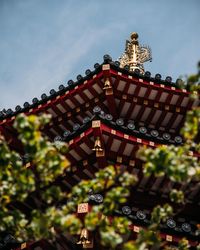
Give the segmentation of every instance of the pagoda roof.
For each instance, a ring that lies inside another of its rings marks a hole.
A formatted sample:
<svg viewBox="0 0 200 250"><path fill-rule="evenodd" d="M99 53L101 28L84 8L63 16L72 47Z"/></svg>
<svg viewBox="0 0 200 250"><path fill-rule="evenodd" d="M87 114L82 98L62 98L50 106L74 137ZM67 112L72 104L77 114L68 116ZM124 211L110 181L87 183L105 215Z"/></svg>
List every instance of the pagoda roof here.
<svg viewBox="0 0 200 250"><path fill-rule="evenodd" d="M180 88L179 84L180 78L176 82L172 82L172 79L169 75L166 79L162 79L160 74L156 74L155 77L152 77L150 72L146 71L144 74L140 74L140 72L138 69L133 72L129 70L128 66L123 67L125 68L120 68L120 63L117 61L114 62L109 55L104 55L104 62L101 64L95 63L93 71L88 69L85 73L85 76L79 75L77 77L77 81L69 80L66 85L59 85L57 92L54 88L50 90L49 95L44 93L42 94L40 99L36 98L36 97L32 99L32 103L25 102L22 108L18 104L14 110L10 109L1 111L0 114L0 123L8 122L19 113L37 113L41 111L46 111L54 105L53 109L55 113L62 114L62 108L66 109L68 112L71 107L72 110L74 105L77 107L81 105L82 101L80 98L74 98L67 103L63 103L63 100L74 93L84 89L85 91L83 95L87 96L87 101L90 101L93 97L97 97L102 91L99 89L101 86L97 84L90 89L89 94L86 90L89 85L90 85L90 81L95 81L97 77L106 77L110 78L115 75L121 81L125 81L125 80L138 82L141 86L138 92L138 98L137 103L141 103L145 97L141 92L142 92L142 88L147 87L148 84L154 89L160 91L164 91L168 93L172 93L177 96L173 97L170 103L169 104L168 110L174 112L176 109L177 104L176 100L181 94L182 98L181 102L182 101L186 103L188 99L182 100L189 95L188 90ZM127 94L126 100L130 99L134 91L135 86L132 86L132 90L130 86L128 90L123 89L125 95ZM163 98L166 99L166 96L162 96L164 97L157 101L160 109L164 108L166 100L161 103ZM118 84L115 95L119 97L121 89L123 85L122 83L120 87ZM153 99L156 95L155 90L148 105L152 106ZM179 113L184 112L187 105L181 105ZM59 103L65 107L55 107L54 103L55 104ZM146 96L150 95L149 90ZM195 105L199 105L199 102L194 104ZM86 88L82 87L86 84ZM84 98L82 95L81 99ZM180 102L180 98L178 101Z"/></svg>
<svg viewBox="0 0 200 250"><path fill-rule="evenodd" d="M0 116L1 120L12 116L22 112L26 112L30 109L34 108L42 104L46 103L50 100L55 99L56 97L61 95L65 93L66 91L74 89L78 86L84 83L85 80L88 80L96 74L100 72L102 68L102 66L106 64L110 64L111 68L126 75L130 75L137 78L147 79L153 82L155 82L159 84L164 84L165 86L172 87L172 86L176 88L176 89L180 89L180 87L174 82L172 82L172 78L169 76L165 78L167 79L161 79L161 75L156 73L155 77L151 77L151 73L148 71L145 72L145 74L140 74L139 70L134 71L129 71L129 67L128 66L124 68L120 68L120 63L117 61L114 62L109 55L104 55L104 62L101 64L98 63L94 64L94 70L87 69L85 72L85 76L80 75L77 75L77 81L69 80L65 86L62 84L59 86L57 92L55 89L51 89L49 93L49 94L44 93L42 94L40 99L36 98L36 97L32 99L32 103L25 102L23 106L17 105L14 110L10 109L1 111ZM177 79L177 81L181 79Z"/></svg>
<svg viewBox="0 0 200 250"><path fill-rule="evenodd" d="M158 131L154 129L148 128L150 127L139 126L139 124L131 120L126 122L123 118L114 119L111 114L107 114L103 111L102 111L100 107L96 106L93 110L93 115L90 117L85 117L82 124L74 124L72 131L66 130L64 134L60 136L56 136L57 140L64 140L68 142L72 140L80 138L80 135L92 126L92 122L96 120L100 120L105 126L109 127L109 133L114 133L113 131L117 131L116 133L120 133L127 134L127 136L134 137L142 144L146 145L155 146L161 144L171 144L180 145L184 142L182 136Z"/></svg>
<svg viewBox="0 0 200 250"><path fill-rule="evenodd" d="M60 85L58 91L51 89L50 95L42 94L41 99L33 98L32 104L25 102L23 108L16 106L15 112L9 109L5 112L0 112L0 128L5 135L9 137L10 145L19 145L16 136L16 132L11 126L17 114L21 113L30 114L40 114L44 112L52 114L52 120L44 129L44 133L48 135L52 140L57 141L62 140L69 142L69 151L67 156L72 165L72 172L68 173L58 183L66 189L69 190L82 179L89 178L93 178L95 172L109 164L114 164L118 166L127 167L129 171L139 176L139 182L134 188L134 206L143 208L149 210L158 202L169 202L169 193L171 187L176 187L185 192L189 201L184 208L183 217L187 217L193 219L196 223L199 219L198 214L200 203L199 204L200 187L195 181L189 184L184 183L180 184L171 182L166 176L158 177L153 176L145 177L142 170L142 162L137 158L136 153L140 145L146 145L150 147L156 147L161 144L170 144L181 145L183 141L182 137L178 134L183 123L186 113L190 108L199 106L199 100L190 100L188 89L180 89L178 81L172 82L172 77L167 77L163 81L160 74L156 74L153 78L148 71L141 75L139 70L129 71L128 67L120 68L118 61L113 62L109 55L105 55L103 64L94 64L94 71L86 70L86 76L77 75L77 81L69 80L66 86ZM100 142L100 151L95 151L95 142L98 138ZM200 157L196 153L190 152L192 156ZM107 80L111 87L105 85ZM147 205L147 196L150 201Z"/></svg>
<svg viewBox="0 0 200 250"><path fill-rule="evenodd" d="M164 144L166 140L162 138L163 135L170 134L171 142L179 137L179 133L180 129L183 125L186 113L190 108L199 106L199 100L190 100L189 93L186 89L180 89L179 85L172 82L169 76L163 81L158 73L153 79L149 71L144 74L140 74L139 70L129 71L128 67L120 68L117 61L113 62L109 56L105 54L103 64L94 64L95 68L94 71L86 70L86 76L77 75L77 82L70 80L66 86L60 85L58 91L51 89L50 95L42 94L41 99L33 98L33 103L29 104L28 102L24 103L24 107L17 106L15 111L9 110L6 112L0 112L0 129L8 141L16 139L16 132L12 126L14 120L17 114L22 113L39 115L43 113L50 113L52 116L51 122L46 126L45 132L52 140L57 136L62 136L70 131L70 134L78 124L81 128L86 119L92 119L94 106L99 106L105 114L109 114L116 120L122 117L127 125L130 121L134 121L139 129L146 128L148 133L143 133L135 131L140 136L152 137L151 133L157 132L161 137L152 136L155 143L158 139ZM105 89L105 84L108 79L112 86L112 91Z"/></svg>
<svg viewBox="0 0 200 250"><path fill-rule="evenodd" d="M150 147L157 147L160 143L152 141L153 138L148 138L144 136L139 137L133 133L135 132L125 127L119 125L112 121L108 121L101 116L90 121L81 128L80 128L73 134L68 134L69 138L67 140L69 144L69 151L67 155L71 162L74 175L64 180L64 183L69 189L82 179L87 178L93 178L95 172L109 164L115 164L124 166L128 166L128 170L139 176L139 182L137 185L137 191L154 196L155 200L157 200L158 195L163 198L167 198L169 194L171 186L176 187L179 189L187 192L187 198L194 205L198 207L200 206L198 200L200 189L199 185L195 181L190 184L183 183L181 184L172 183L169 185L170 182L168 178L164 176L157 178L155 176L143 177L142 162L137 157L136 153L140 145L146 145ZM95 151L95 142L98 138L101 151ZM200 156L190 151L190 155L198 157ZM192 191L188 193L189 186L192 187ZM195 216L196 213L192 213L194 214L189 216ZM138 196L139 200L143 197ZM145 203L145 198L144 199L144 205Z"/></svg>

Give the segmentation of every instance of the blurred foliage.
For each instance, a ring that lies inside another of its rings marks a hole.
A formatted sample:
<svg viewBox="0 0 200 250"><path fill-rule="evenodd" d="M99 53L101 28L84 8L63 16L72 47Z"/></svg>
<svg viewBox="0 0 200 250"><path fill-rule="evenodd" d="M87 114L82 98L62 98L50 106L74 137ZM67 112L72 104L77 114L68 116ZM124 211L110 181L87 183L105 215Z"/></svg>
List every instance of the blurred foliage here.
<svg viewBox="0 0 200 250"><path fill-rule="evenodd" d="M54 185L50 187L44 188L53 183L57 177L63 174L65 170L69 167L69 163L65 156L67 149L67 145L61 142L58 149L55 145L42 135L41 128L45 126L50 120L50 116L46 115L43 115L39 117L32 115L28 117L22 114L15 119L14 126L19 134L19 138L22 142L24 147L24 155L28 156L29 165L32 166L27 168L26 164L18 153L10 149L6 143L2 135L0 139L0 168L1 172L0 179L0 202L1 206L0 215L0 232L6 231L14 234L18 240L37 239L42 237L46 238L49 234L49 220L47 215L42 210L41 203L42 201L49 204L56 198L58 200L65 196L58 187ZM40 192L39 197L40 202L36 202L36 207L28 217L20 210L16 206L17 202L22 202L26 204L26 200L35 192Z"/></svg>
<svg viewBox="0 0 200 250"><path fill-rule="evenodd" d="M183 191L174 189L172 189L170 193L170 200L175 203L181 203L179 204L184 203L184 195Z"/></svg>
<svg viewBox="0 0 200 250"><path fill-rule="evenodd" d="M82 180L78 185L74 186L69 194L65 193L55 184L55 180L60 176L64 176L66 171L70 171L70 165L66 157L67 145L63 142L53 143L43 136L41 130L50 120L49 115L44 115L37 117L34 115L26 116L21 114L15 119L14 126L18 133L24 148L24 155L28 156L25 163L18 153L10 149L1 135L0 140L0 202L1 206L0 213L0 232L11 232L19 241L30 240L37 240L44 238L53 240L56 236L57 232L67 231L73 235L79 235L82 229L87 229L91 233L96 234L100 239L100 244L108 249L136 250L155 249L169 249L168 246L164 246L159 233L161 224L174 214L172 206L176 203L183 204L186 202L183 192L172 188L169 198L171 200L170 204L158 205L152 211L150 225L144 229L140 229L136 241L129 241L131 230L132 221L130 217L126 216L122 213L117 213L123 205L127 205L132 188L137 183L137 177L118 166L109 166L104 169L100 169L92 180ZM191 151L198 153L200 152L200 146L196 139L199 132L200 116L200 110L197 108L188 112L185 125L181 132L185 139L184 143L179 146L172 145L168 146L161 145L156 148L141 147L138 152L137 157L144 161L143 170L145 175L166 176L173 182L187 183L194 179L198 180L200 177L200 167L196 156L191 155ZM96 194L100 194L103 199L93 203L90 208L90 212L83 216L77 215L77 206L81 203L91 203L90 197ZM37 197L36 208L31 208L28 214L23 213L16 205L18 201L26 204L29 198ZM198 87L199 76L191 76L187 81ZM188 243L184 238L179 244L179 249L183 250L188 249ZM26 166L27 160L31 168Z"/></svg>
<svg viewBox="0 0 200 250"><path fill-rule="evenodd" d="M189 145L184 144L184 146L178 146L172 145L168 146L162 145L157 147L156 149L154 148L141 147L138 152L138 157L145 162L143 166L144 166L144 173L148 176L152 174L156 176L162 176L167 175L172 181L183 182L188 182L194 177L200 177L200 167L198 163L198 158L193 156L189 155L190 149Z"/></svg>
<svg viewBox="0 0 200 250"><path fill-rule="evenodd" d="M191 92L191 97L194 98L192 97L196 98L197 97L197 93L199 93L200 89L200 60L197 64L197 72L196 74L192 74L188 76L189 75L181 76L180 78L177 82L177 84L180 88L184 89L186 88L187 90Z"/></svg>

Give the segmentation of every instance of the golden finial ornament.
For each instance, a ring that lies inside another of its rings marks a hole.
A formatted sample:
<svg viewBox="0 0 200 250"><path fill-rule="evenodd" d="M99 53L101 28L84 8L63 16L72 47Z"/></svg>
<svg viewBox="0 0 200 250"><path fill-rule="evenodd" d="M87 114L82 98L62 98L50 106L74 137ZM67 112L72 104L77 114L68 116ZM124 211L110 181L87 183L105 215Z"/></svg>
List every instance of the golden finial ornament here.
<svg viewBox="0 0 200 250"><path fill-rule="evenodd" d="M134 71L135 69L139 69L140 71L140 73L144 74L145 70L144 69L143 63L152 60L151 51L150 47L148 46L143 46L139 45L138 39L138 35L136 32L132 32L134 33L131 33L130 40L126 40L126 44L125 51L119 59L120 65L122 68L128 65L130 71Z"/></svg>

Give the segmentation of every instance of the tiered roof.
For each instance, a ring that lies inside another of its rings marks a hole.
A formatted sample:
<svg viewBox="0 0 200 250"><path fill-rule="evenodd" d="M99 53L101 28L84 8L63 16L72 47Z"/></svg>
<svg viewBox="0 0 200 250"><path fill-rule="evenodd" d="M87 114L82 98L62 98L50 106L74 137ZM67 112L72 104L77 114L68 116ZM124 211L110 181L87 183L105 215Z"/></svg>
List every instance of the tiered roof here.
<svg viewBox="0 0 200 250"><path fill-rule="evenodd" d="M193 101L189 99L189 92L185 89L180 89L179 85L171 81L171 77L168 77L164 80L161 79L161 75L157 74L153 79L148 71L143 75L139 73L139 69L134 72L119 67L119 62L113 62L110 57L106 54L103 65L95 64L95 71L87 70L85 78L78 74L76 82L69 80L66 86L60 85L58 91L51 89L50 95L42 94L40 100L34 97L32 105L25 101L23 109L17 104L15 112L10 109L0 113L0 125L6 127L10 125L17 114L23 112L27 114L33 113L38 115L44 112L52 114L53 118L51 124L49 124L47 133L51 138L62 134L67 130L73 130L74 124L81 124L86 116L91 117L93 108L98 105L105 113L110 114L115 118L124 118L126 121L131 120L137 121L140 126L145 126L163 132L167 132L173 135L178 134L183 124L186 112L191 108L199 106L199 100Z"/></svg>
<svg viewBox="0 0 200 250"><path fill-rule="evenodd" d="M51 140L58 141L63 140L69 143L69 151L67 156L72 163L72 172L59 179L59 184L68 191L83 178L93 178L95 171L111 163L117 166L124 166L139 177L139 182L132 190L134 199L130 198L130 204L136 211L144 211L148 215L152 208L159 203L169 202L169 196L170 188L176 187L184 191L189 201L176 219L178 226L173 229L164 225L164 238L170 229L174 241L178 241L175 235L186 235L191 241L191 245L197 242L194 232L196 224L200 223L198 214L200 207L200 186L194 181L189 184L179 184L171 182L166 176L157 178L153 176L145 177L142 172L142 163L137 157L136 153L140 145L146 145L150 147L156 147L161 144L173 144L180 145L184 142L180 134L180 129L183 125L186 113L191 108L199 106L200 100L194 100L190 99L188 90L180 88L180 80L173 82L170 76L163 80L158 73L153 78L148 70L142 74L137 66L133 72L128 66L121 68L119 61L113 61L109 55L105 55L102 64L95 63L93 72L88 69L85 76L77 75L77 81L70 80L66 85L60 85L57 91L52 89L49 95L42 94L41 99L33 98L31 105L26 101L22 107L16 106L15 111L9 110L0 112L0 130L5 136L10 145L21 152L21 145L16 138L16 131L11 127L17 114L22 113L39 115L44 112L52 115L52 121L45 127L44 132ZM136 225L148 225L148 220L144 222L134 214ZM191 229L187 233L182 227L183 223L189 223ZM189 152L196 157L200 156L194 152Z"/></svg>

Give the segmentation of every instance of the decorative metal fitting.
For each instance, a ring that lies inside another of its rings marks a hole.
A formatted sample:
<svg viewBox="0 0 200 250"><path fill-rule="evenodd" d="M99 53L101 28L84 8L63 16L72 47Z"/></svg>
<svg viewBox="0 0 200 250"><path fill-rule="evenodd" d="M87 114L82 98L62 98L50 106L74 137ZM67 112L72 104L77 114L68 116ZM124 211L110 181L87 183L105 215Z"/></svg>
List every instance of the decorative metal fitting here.
<svg viewBox="0 0 200 250"><path fill-rule="evenodd" d="M76 131L80 128L80 124L76 123L73 125L73 130Z"/></svg>
<svg viewBox="0 0 200 250"><path fill-rule="evenodd" d="M181 227L183 231L189 233L187 232L191 232L192 228L191 230L191 225L188 223L183 223L181 226Z"/></svg>
<svg viewBox="0 0 200 250"><path fill-rule="evenodd" d="M140 133L145 134L147 133L147 129L144 127L140 127L139 129Z"/></svg>
<svg viewBox="0 0 200 250"><path fill-rule="evenodd" d="M158 137L159 135L159 134L157 130L153 130L150 132L153 137Z"/></svg>
<svg viewBox="0 0 200 250"><path fill-rule="evenodd" d="M113 120L113 116L110 114L106 114L105 117L106 120L111 121Z"/></svg>
<svg viewBox="0 0 200 250"><path fill-rule="evenodd" d="M83 120L83 124L85 124L89 122L90 121L90 117L85 117Z"/></svg>
<svg viewBox="0 0 200 250"><path fill-rule="evenodd" d="M95 201L95 194L89 194L88 199L91 201Z"/></svg>
<svg viewBox="0 0 200 250"><path fill-rule="evenodd" d="M20 105L18 105L15 107L15 111L20 111L22 109ZM2 111L2 113L3 113L3 112Z"/></svg>
<svg viewBox="0 0 200 250"><path fill-rule="evenodd" d="M78 203L77 212L79 214L88 213L89 211L89 204L87 203L80 203L79 205Z"/></svg>
<svg viewBox="0 0 200 250"><path fill-rule="evenodd" d="M171 139L171 135L167 133L165 133L164 132L163 137L165 140L170 140Z"/></svg>
<svg viewBox="0 0 200 250"><path fill-rule="evenodd" d="M134 130L135 128L135 124L133 122L129 122L131 123L128 123L127 127L129 128L127 129Z"/></svg>
<svg viewBox="0 0 200 250"><path fill-rule="evenodd" d="M91 150L98 152L103 151L100 139L101 138L97 137L94 144L94 148Z"/></svg>
<svg viewBox="0 0 200 250"><path fill-rule="evenodd" d="M107 78L106 78L103 89L105 90L113 88L111 86L110 80Z"/></svg>
<svg viewBox="0 0 200 250"><path fill-rule="evenodd" d="M96 203L102 203L103 201L103 196L100 194L96 194L94 199Z"/></svg>
<svg viewBox="0 0 200 250"><path fill-rule="evenodd" d="M131 208L128 206L123 206L122 209L122 213L126 215L130 215L131 213Z"/></svg>
<svg viewBox="0 0 200 250"><path fill-rule="evenodd" d="M94 201L97 203L102 203L103 201L103 196L100 194L91 194L88 196L89 200Z"/></svg>
<svg viewBox="0 0 200 250"><path fill-rule="evenodd" d="M166 223L168 227L173 228L177 227L176 226L176 222L171 218L170 218L168 219L167 219Z"/></svg>
<svg viewBox="0 0 200 250"><path fill-rule="evenodd" d="M176 143L182 143L183 140L181 136L176 136L174 139Z"/></svg>
<svg viewBox="0 0 200 250"><path fill-rule="evenodd" d="M138 210L136 214L137 218L141 220L144 220L146 217L146 215L143 211L139 210Z"/></svg>
<svg viewBox="0 0 200 250"><path fill-rule="evenodd" d="M124 120L120 118L116 120L116 124L120 126L123 126L124 124Z"/></svg>
<svg viewBox="0 0 200 250"><path fill-rule="evenodd" d="M130 40L126 40L125 52L122 55L119 59L120 65L120 66L124 68L127 64L129 66L129 70L132 71L136 70L134 69L139 69L142 74L144 74L145 70L144 69L143 63L152 60L151 51L150 47L148 46L140 46L138 40L138 34L135 32L133 32L130 37Z"/></svg>
<svg viewBox="0 0 200 250"><path fill-rule="evenodd" d="M79 244L84 244L82 245L86 244L90 244L91 242L89 239L89 233L87 229L85 228L84 227L81 231L80 238L78 242L76 243Z"/></svg>
<svg viewBox="0 0 200 250"><path fill-rule="evenodd" d="M70 135L70 131L66 130L65 131L63 134L64 138L68 137Z"/></svg>
<svg viewBox="0 0 200 250"><path fill-rule="evenodd" d="M100 114L101 110L102 109L98 106L95 106L93 109L93 113L96 114Z"/></svg>

